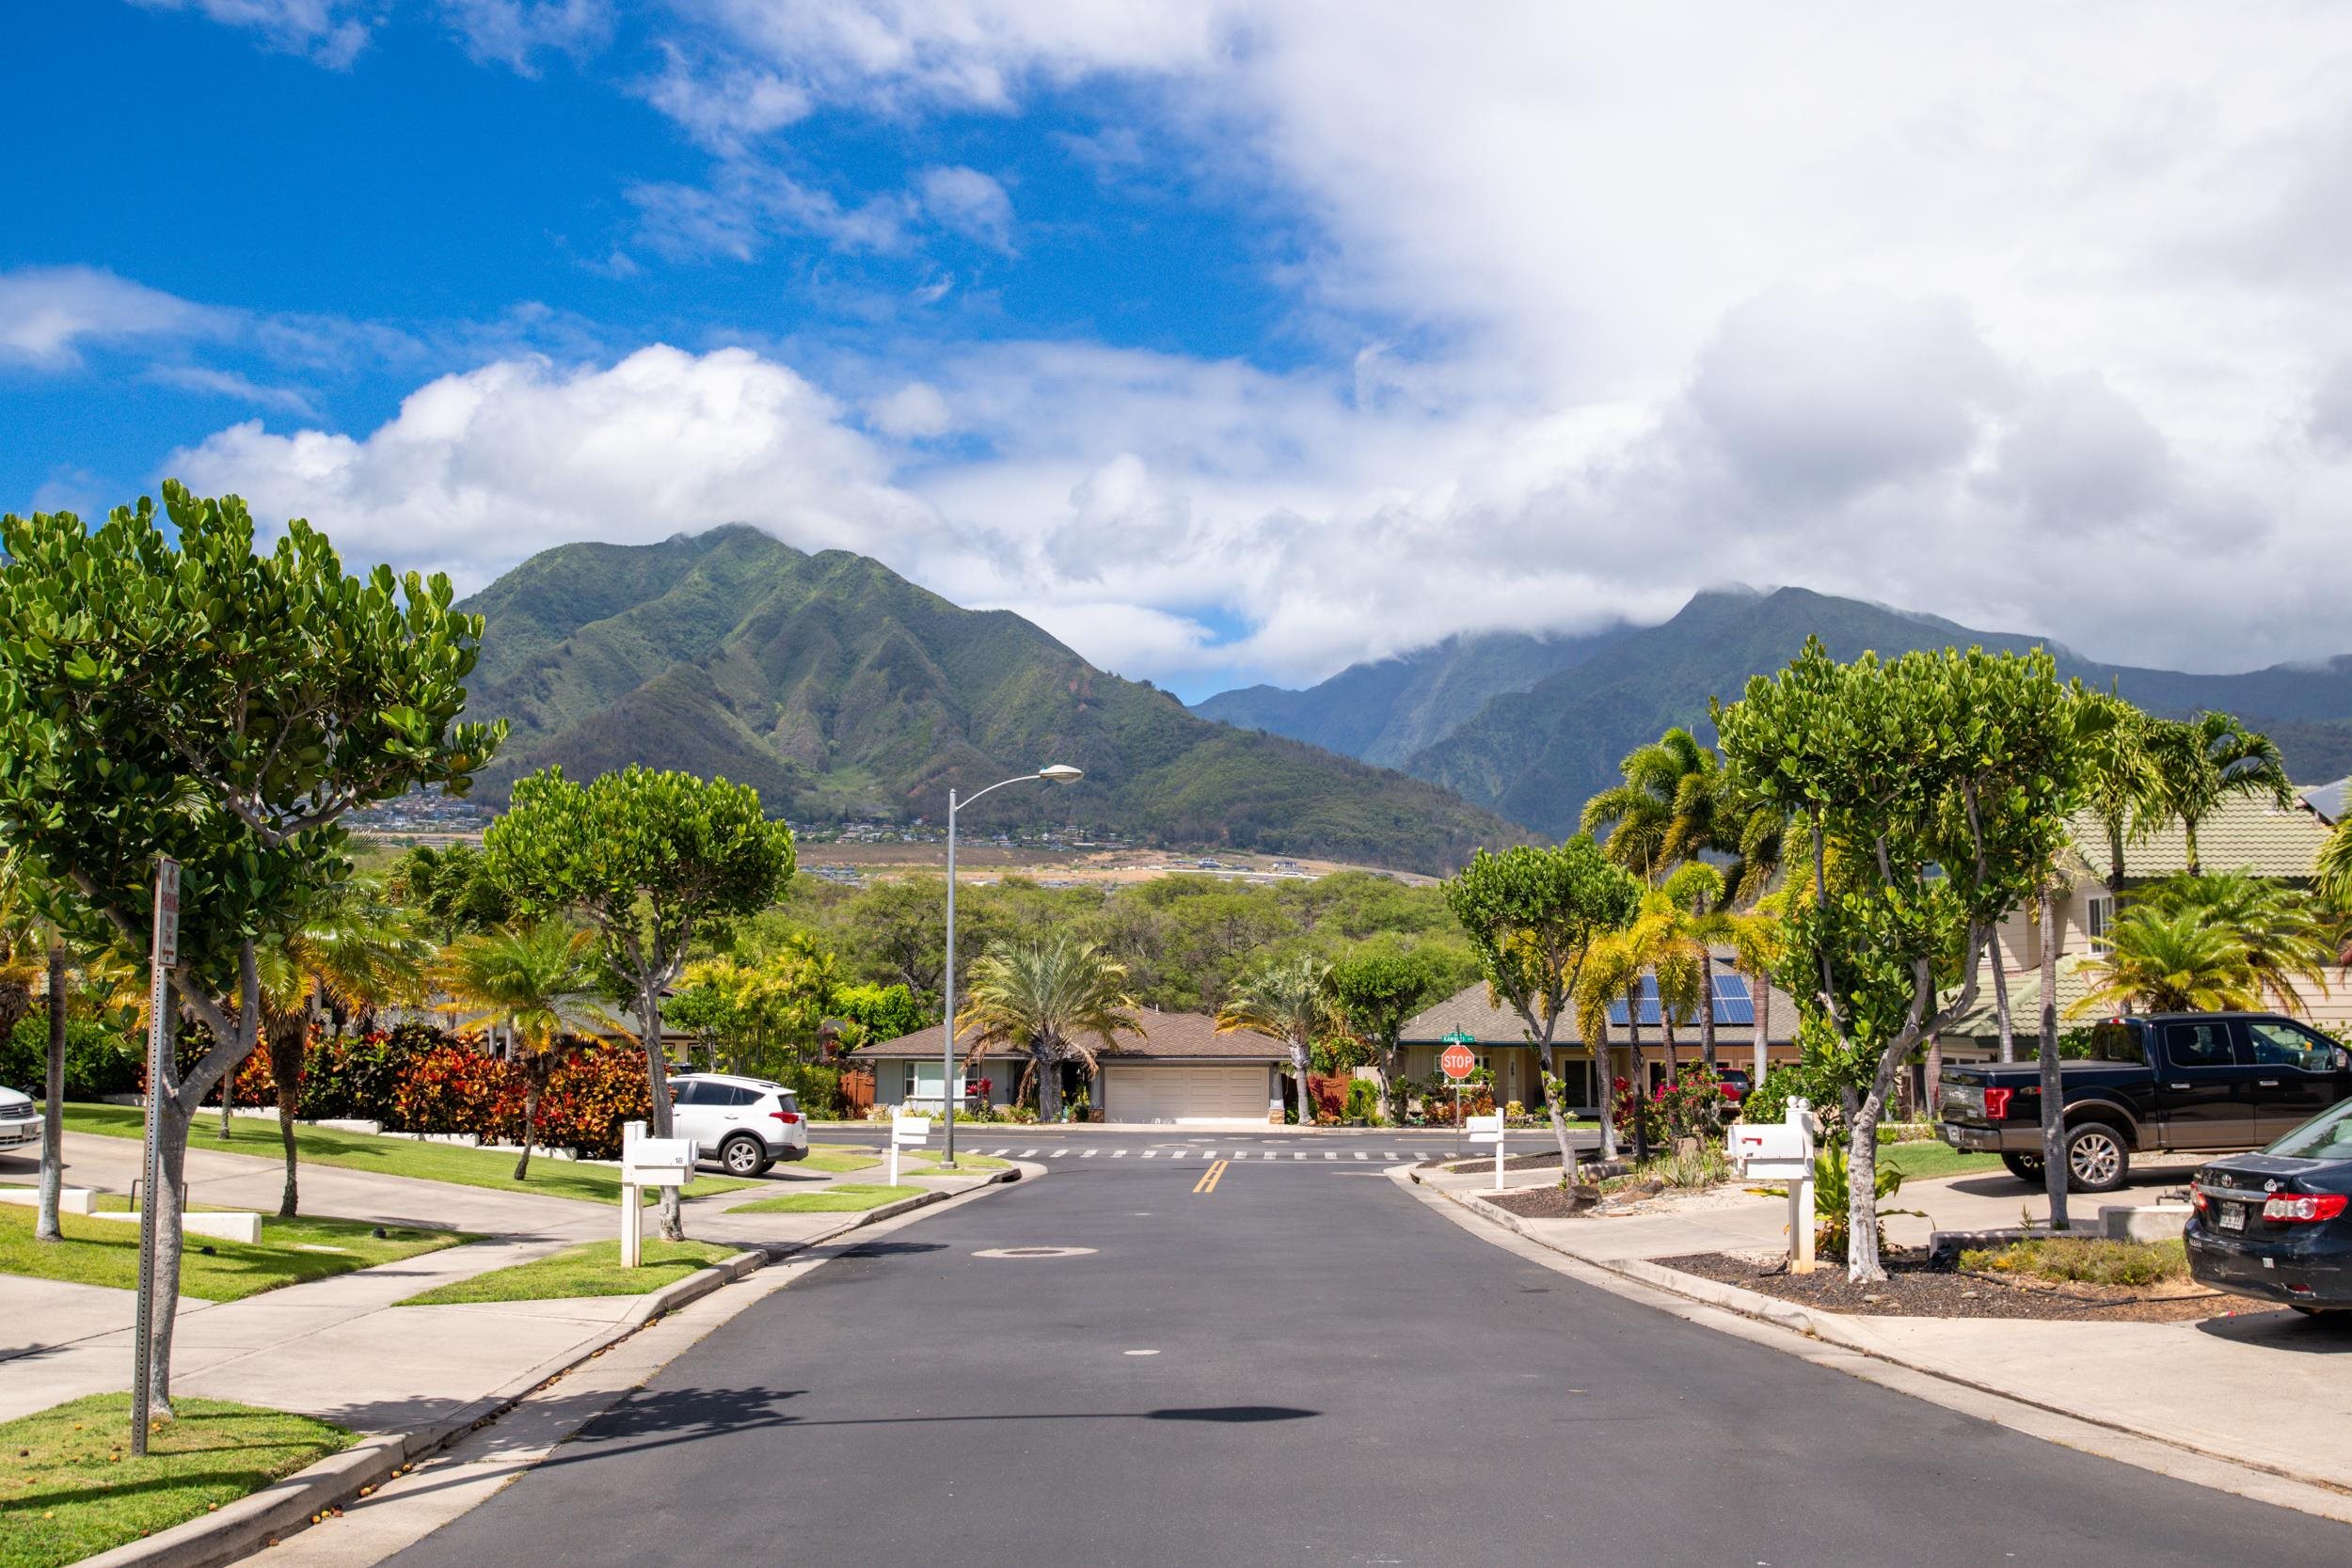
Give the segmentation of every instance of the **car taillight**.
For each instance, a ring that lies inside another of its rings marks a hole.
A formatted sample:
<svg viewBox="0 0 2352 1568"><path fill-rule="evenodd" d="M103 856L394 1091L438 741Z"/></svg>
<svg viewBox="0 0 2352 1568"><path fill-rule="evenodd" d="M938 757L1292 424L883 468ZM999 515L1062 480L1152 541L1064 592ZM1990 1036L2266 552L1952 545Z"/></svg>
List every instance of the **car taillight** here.
<svg viewBox="0 0 2352 1568"><path fill-rule="evenodd" d="M803 1120L802 1115L795 1111L779 1110L771 1113L773 1118L787 1125L797 1125Z"/></svg>
<svg viewBox="0 0 2352 1568"><path fill-rule="evenodd" d="M2202 1214L2208 1212L2208 1199L2202 1189L2192 1185L2190 1192L2191 1202L2194 1209L2198 1213Z"/></svg>
<svg viewBox="0 0 2352 1568"><path fill-rule="evenodd" d="M2010 1103L2014 1091L2007 1087L1988 1087L1983 1090L1984 1100L1983 1114L1987 1119L1996 1121L2005 1119L2009 1113Z"/></svg>
<svg viewBox="0 0 2352 1568"><path fill-rule="evenodd" d="M2347 1205L2347 1196L2339 1194L2277 1194L2268 1198L2263 1208L2263 1217L2267 1221L2290 1223L2311 1223L2331 1220L2343 1214Z"/></svg>

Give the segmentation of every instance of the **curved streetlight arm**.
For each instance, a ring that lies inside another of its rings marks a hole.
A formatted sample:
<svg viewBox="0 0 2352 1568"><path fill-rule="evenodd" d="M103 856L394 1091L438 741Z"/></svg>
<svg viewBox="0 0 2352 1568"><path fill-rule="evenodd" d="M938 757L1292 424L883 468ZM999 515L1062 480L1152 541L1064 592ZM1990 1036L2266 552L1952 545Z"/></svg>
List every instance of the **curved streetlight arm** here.
<svg viewBox="0 0 2352 1568"><path fill-rule="evenodd" d="M1043 769L1002 780L961 800L951 786L948 806L945 943L942 1102L943 1142L942 1169L955 1169L955 1107L961 1097L955 1092L957 1027L954 1000L955 970L954 935L956 872L956 821L959 811L995 788L1022 782L1068 783L1080 776L1077 769L1056 765Z"/></svg>

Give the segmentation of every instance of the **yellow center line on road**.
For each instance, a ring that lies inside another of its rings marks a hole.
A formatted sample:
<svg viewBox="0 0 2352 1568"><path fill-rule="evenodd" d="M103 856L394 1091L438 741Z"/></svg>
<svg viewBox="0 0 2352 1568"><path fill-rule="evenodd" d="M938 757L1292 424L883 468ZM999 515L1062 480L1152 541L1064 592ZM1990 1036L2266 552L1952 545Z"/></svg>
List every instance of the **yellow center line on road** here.
<svg viewBox="0 0 2352 1568"><path fill-rule="evenodd" d="M1215 1162L1203 1174L1193 1190L1195 1196L1213 1193L1229 1164L1227 1160L1220 1159Z"/></svg>

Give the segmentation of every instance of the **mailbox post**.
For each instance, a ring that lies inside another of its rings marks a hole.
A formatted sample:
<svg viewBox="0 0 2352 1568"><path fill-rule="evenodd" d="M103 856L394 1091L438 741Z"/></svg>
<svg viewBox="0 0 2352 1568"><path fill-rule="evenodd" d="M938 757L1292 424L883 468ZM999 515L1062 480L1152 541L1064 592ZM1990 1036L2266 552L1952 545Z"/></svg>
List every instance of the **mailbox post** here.
<svg viewBox="0 0 2352 1568"><path fill-rule="evenodd" d="M928 1141L930 1117L898 1116L893 1117L890 1146L889 1181L894 1187L900 1182L900 1148L905 1147L921 1147Z"/></svg>
<svg viewBox="0 0 2352 1568"><path fill-rule="evenodd" d="M690 1139L655 1139L644 1137L644 1122L625 1123L622 1171L621 1267L637 1268L642 1262L644 1188L682 1188L691 1179L697 1156L696 1143Z"/></svg>
<svg viewBox="0 0 2352 1568"><path fill-rule="evenodd" d="M1472 1144L1491 1143L1494 1147L1494 1187L1499 1192L1504 1187L1504 1153L1505 1136L1502 1113L1498 1112L1492 1115L1470 1117L1467 1121L1469 1142Z"/></svg>
<svg viewBox="0 0 2352 1568"><path fill-rule="evenodd" d="M1802 1097L1789 1101L1783 1124L1734 1124L1726 1130L1727 1155L1741 1180L1786 1180L1788 1197L1789 1273L1804 1275L1815 1272L1815 1230L1813 1220L1815 1191L1814 1162L1820 1122Z"/></svg>

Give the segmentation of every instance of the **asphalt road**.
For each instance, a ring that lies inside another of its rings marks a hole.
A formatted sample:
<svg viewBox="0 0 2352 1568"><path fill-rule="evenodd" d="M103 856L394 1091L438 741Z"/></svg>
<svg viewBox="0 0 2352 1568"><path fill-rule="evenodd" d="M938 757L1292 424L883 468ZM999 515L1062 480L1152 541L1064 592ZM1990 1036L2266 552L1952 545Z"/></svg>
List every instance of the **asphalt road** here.
<svg viewBox="0 0 2352 1568"><path fill-rule="evenodd" d="M1056 1162L1053 1174L881 1239L734 1319L510 1489L392 1560L400 1564L953 1563L979 1568L1279 1564L1934 1564L2330 1565L2352 1561L2352 1528L2189 1485L2026 1437L1661 1314L1516 1259L1422 1207L1354 1161L1147 1162ZM987 1250L1090 1248L1069 1256L988 1258Z"/></svg>

